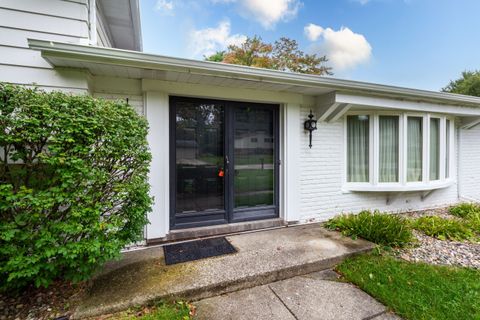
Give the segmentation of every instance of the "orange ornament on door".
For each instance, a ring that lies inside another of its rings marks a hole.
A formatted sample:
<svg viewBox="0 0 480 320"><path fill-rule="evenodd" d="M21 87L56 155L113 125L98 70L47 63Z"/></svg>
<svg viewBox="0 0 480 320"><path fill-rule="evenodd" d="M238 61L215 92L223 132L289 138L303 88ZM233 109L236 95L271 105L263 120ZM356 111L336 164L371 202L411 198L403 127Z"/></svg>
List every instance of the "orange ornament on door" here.
<svg viewBox="0 0 480 320"><path fill-rule="evenodd" d="M224 177L224 170L222 169L220 169L218 173L219 178L220 177Z"/></svg>

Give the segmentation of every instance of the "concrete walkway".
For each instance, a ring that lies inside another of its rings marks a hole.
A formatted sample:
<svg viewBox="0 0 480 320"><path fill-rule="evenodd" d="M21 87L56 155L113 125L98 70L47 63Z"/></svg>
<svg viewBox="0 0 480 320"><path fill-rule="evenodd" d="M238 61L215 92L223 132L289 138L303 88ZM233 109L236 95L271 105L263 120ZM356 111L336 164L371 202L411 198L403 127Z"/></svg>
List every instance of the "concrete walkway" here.
<svg viewBox="0 0 480 320"><path fill-rule="evenodd" d="M333 271L327 270L260 286L206 299L196 302L197 312L195 319L200 320L254 320L258 319L267 320L344 320L401 320L398 316L389 312L386 307L353 285L335 281L338 275Z"/></svg>
<svg viewBox="0 0 480 320"><path fill-rule="evenodd" d="M347 256L371 250L374 244L363 240L354 240L342 236L338 233L325 230L320 224L305 225L236 235L226 237L239 252L232 254L167 266L164 264L163 247L158 247L126 253L122 260L109 264L102 275L95 279L90 290L75 312L74 317L94 316L126 309L132 306L145 304L151 301L164 298L179 298L194 301L244 289L263 285L297 276L331 268Z"/></svg>

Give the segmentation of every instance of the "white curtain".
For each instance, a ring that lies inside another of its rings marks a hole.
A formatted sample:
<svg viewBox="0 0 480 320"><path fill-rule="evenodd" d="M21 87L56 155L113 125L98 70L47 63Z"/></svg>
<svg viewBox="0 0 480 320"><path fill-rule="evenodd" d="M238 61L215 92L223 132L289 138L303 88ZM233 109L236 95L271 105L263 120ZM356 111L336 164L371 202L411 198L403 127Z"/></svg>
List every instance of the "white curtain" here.
<svg viewBox="0 0 480 320"><path fill-rule="evenodd" d="M399 116L380 116L379 119L379 182L398 182L399 150Z"/></svg>
<svg viewBox="0 0 480 320"><path fill-rule="evenodd" d="M432 118L430 121L430 180L437 180L441 177L439 177L440 145L440 119L436 118Z"/></svg>
<svg viewBox="0 0 480 320"><path fill-rule="evenodd" d="M413 182L418 181L422 181L422 163L423 135L423 131L422 127L423 119L419 117L408 117L407 134L407 181Z"/></svg>
<svg viewBox="0 0 480 320"><path fill-rule="evenodd" d="M369 116L347 116L347 123L347 176L348 182L369 182Z"/></svg>

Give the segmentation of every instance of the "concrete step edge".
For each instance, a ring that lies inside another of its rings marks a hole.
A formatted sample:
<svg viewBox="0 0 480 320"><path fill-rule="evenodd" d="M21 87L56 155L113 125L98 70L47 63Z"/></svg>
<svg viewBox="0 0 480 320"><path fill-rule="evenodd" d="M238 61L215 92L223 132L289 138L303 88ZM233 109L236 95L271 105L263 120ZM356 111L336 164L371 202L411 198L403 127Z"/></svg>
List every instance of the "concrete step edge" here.
<svg viewBox="0 0 480 320"><path fill-rule="evenodd" d="M339 263L349 257L371 251L374 246L330 258L315 261L301 265L292 266L270 271L252 276L240 278L235 280L225 281L197 288L184 290L180 292L169 292L171 293L160 292L155 295L148 295L139 297L133 300L120 302L86 309L77 308L72 316L72 319L79 319L123 311L131 307L149 304L159 300L172 298L186 300L194 302L199 300L237 291L271 283L306 274L320 271L332 268Z"/></svg>

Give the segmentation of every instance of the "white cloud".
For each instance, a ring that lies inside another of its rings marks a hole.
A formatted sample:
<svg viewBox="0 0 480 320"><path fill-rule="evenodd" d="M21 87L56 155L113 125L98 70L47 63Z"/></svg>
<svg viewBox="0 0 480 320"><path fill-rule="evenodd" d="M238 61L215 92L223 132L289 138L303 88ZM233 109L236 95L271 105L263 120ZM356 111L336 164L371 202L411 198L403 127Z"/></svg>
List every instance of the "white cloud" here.
<svg viewBox="0 0 480 320"><path fill-rule="evenodd" d="M247 36L240 34L231 34L231 26L229 20L222 20L216 28L208 28L197 30L193 30L190 34L189 40L192 57L201 57L204 55L208 56L218 51L226 49L230 45L239 45L246 41Z"/></svg>
<svg viewBox="0 0 480 320"><path fill-rule="evenodd" d="M360 3L361 5L365 5L371 1L369 0L352 0L352 1Z"/></svg>
<svg viewBox="0 0 480 320"><path fill-rule="evenodd" d="M173 0L157 0L156 4L155 5L155 10L159 11L163 13L171 14L173 13L174 5Z"/></svg>
<svg viewBox="0 0 480 320"><path fill-rule="evenodd" d="M266 29L273 29L278 22L283 21L287 21L293 18L297 15L298 11L302 4L299 0L210 0L213 4L220 3L224 3L228 4L233 3L237 4L240 15L246 18L255 20L261 24Z"/></svg>
<svg viewBox="0 0 480 320"><path fill-rule="evenodd" d="M329 64L336 70L342 71L340 70L350 69L360 64L366 63L370 60L372 53L372 47L363 35L355 33L347 27L343 27L336 31L330 28L325 29L319 26L312 24L310 24L305 27L306 36L312 41L319 39L321 40L313 45L313 50L322 55L326 55L329 60Z"/></svg>
<svg viewBox="0 0 480 320"><path fill-rule="evenodd" d="M315 41L320 37L324 30L322 27L311 23L304 27L304 32L307 37L310 41Z"/></svg>

